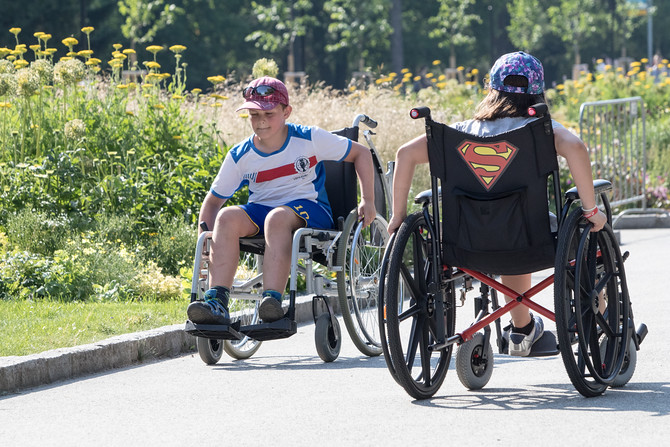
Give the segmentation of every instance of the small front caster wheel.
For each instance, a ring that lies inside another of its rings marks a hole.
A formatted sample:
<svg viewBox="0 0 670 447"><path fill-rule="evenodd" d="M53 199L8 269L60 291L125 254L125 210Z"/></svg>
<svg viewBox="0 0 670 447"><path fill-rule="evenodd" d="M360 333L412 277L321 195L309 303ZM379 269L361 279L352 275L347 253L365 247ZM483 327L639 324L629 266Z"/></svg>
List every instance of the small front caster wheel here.
<svg viewBox="0 0 670 447"><path fill-rule="evenodd" d="M339 355L341 344L341 335L339 323L335 318L335 328L328 313L323 313L317 318L315 326L315 343L317 352L320 358L325 362L333 362Z"/></svg>
<svg viewBox="0 0 670 447"><path fill-rule="evenodd" d="M494 363L492 346L489 342L484 347L484 335L481 333L476 333L470 340L460 345L456 355L456 368L459 379L464 386L471 390L477 390L483 388L489 381L493 371L493 363Z"/></svg>

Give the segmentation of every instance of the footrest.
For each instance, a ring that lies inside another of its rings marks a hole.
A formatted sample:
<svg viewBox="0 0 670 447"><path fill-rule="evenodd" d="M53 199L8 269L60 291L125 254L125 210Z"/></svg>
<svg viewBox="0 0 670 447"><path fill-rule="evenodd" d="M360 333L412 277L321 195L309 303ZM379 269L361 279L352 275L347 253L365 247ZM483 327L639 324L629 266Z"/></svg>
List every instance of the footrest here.
<svg viewBox="0 0 670 447"><path fill-rule="evenodd" d="M541 338L534 343L528 356L529 357L538 357L558 355L560 352L554 332L545 330ZM502 353L504 354L508 354L509 341L507 337L509 337L508 333L506 333L503 340L504 346Z"/></svg>
<svg viewBox="0 0 670 447"><path fill-rule="evenodd" d="M240 340L244 338L244 335L239 332L241 324L239 320L226 325L196 324L187 319L185 326L184 331L194 336L213 339L234 340Z"/></svg>
<svg viewBox="0 0 670 447"><path fill-rule="evenodd" d="M287 338L293 335L297 332L297 324L295 321L285 317L286 318L270 323L264 323L246 326L242 326L239 330L239 332L253 339L260 341Z"/></svg>
<svg viewBox="0 0 670 447"><path fill-rule="evenodd" d="M558 345L555 334L550 331L545 331L540 339L538 340L532 345L529 357L538 357L558 355L559 353Z"/></svg>

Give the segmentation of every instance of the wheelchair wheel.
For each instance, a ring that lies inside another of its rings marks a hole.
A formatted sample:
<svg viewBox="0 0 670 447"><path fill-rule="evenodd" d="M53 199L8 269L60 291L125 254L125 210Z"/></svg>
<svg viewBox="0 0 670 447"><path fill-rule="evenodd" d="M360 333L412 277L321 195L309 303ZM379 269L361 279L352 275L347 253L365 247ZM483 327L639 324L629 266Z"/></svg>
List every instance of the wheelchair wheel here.
<svg viewBox="0 0 670 447"><path fill-rule="evenodd" d="M341 345L341 337L337 335L342 333L339 328L339 324L336 319L334 324L338 327L334 326L328 313L322 313L317 319L315 323L315 343L317 352L320 358L325 362L332 362L339 356Z"/></svg>
<svg viewBox="0 0 670 447"><path fill-rule="evenodd" d="M453 334L455 321L455 296L452 284L434 294L428 294L428 285L434 282L432 277L431 240L423 213L419 212L409 216L400 227L392 248L385 287L386 292L384 297L389 351L396 379L411 396L417 399L425 399L434 395L442 384L448 370L453 344L439 350L432 350L431 345L436 341L435 332L438 324L444 325L447 338ZM444 312L439 316L435 310L436 299L443 300Z"/></svg>
<svg viewBox="0 0 670 447"><path fill-rule="evenodd" d="M382 279L379 290L380 304L378 307L378 321L381 345L386 365L394 380L402 386L399 381L395 369L391 360L389 344L387 334L387 324L386 313L387 303L386 299L387 295L385 287L388 269L390 255L395 238L397 233L392 235L387 246L382 263L382 269L380 273ZM397 300L398 304L402 305L402 300ZM399 313L403 312L401 308L398 312ZM405 292L400 291L401 295Z"/></svg>
<svg viewBox="0 0 670 447"><path fill-rule="evenodd" d="M258 324L260 320L258 313L258 307L261 301L254 299L242 299L236 298L236 288L240 288L245 292L249 292L254 295L260 294L261 281L261 277L262 256L246 252L240 253L240 260L234 281L233 288L233 292L230 297L229 308L233 320L239 318L242 326ZM257 352L260 347L262 342L245 336L242 340L225 340L223 343L223 348L230 357L240 360L249 358Z"/></svg>
<svg viewBox="0 0 670 447"><path fill-rule="evenodd" d="M340 238L337 254L337 265L342 267L337 276L339 302L346 328L354 343L361 353L370 356L377 356L383 353L379 337L378 314L378 301L381 266L385 248L388 242L387 224L379 214L368 227L362 229L362 223L358 222L357 210L353 210L347 218Z"/></svg>
<svg viewBox="0 0 670 447"><path fill-rule="evenodd" d="M203 362L209 365L215 365L220 359L223 352L223 340L212 339L201 337L196 337L196 345L198 353Z"/></svg>
<svg viewBox="0 0 670 447"><path fill-rule="evenodd" d="M484 334L480 333L476 333L470 340L460 345L455 357L456 369L459 379L464 386L471 390L477 390L483 388L490 380L493 370L494 359L492 346L489 342L484 347Z"/></svg>
<svg viewBox="0 0 670 447"><path fill-rule="evenodd" d="M574 386L583 396L590 397L602 394L609 385L613 385L623 366L631 335L629 324L630 304L622 258L614 235L609 225L597 233L590 232L592 225L582 217L581 209L576 209L568 217L560 230L555 270L555 314L559 347L565 367ZM601 347L602 339L606 340L605 346Z"/></svg>
<svg viewBox="0 0 670 447"><path fill-rule="evenodd" d="M232 320L239 318L242 326L258 324L260 321L258 310L260 304L260 300L249 300L235 299L231 297L230 304L231 314ZM225 340L223 344L223 348L228 355L235 359L241 360L249 358L257 352L260 347L262 342L246 336L240 340Z"/></svg>

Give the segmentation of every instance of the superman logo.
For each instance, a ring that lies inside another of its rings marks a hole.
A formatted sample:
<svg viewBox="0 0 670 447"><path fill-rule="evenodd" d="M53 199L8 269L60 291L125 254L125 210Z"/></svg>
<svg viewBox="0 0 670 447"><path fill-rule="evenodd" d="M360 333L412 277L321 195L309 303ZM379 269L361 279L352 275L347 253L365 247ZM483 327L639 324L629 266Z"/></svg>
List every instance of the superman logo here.
<svg viewBox="0 0 670 447"><path fill-rule="evenodd" d="M516 147L505 141L492 143L483 143L464 140L458 148L458 151L470 169L488 191L496 182L500 177L514 157L518 150Z"/></svg>

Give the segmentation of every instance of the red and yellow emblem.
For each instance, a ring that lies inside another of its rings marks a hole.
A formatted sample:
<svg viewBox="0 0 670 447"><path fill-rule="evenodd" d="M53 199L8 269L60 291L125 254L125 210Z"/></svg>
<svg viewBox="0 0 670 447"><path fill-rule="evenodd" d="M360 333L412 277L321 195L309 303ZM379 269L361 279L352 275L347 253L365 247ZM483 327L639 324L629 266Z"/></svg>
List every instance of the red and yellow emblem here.
<svg viewBox="0 0 670 447"><path fill-rule="evenodd" d="M488 190L493 186L503 173L518 151L516 147L505 141L486 144L484 143L465 140L461 144L457 149L471 170L480 181L484 187Z"/></svg>

